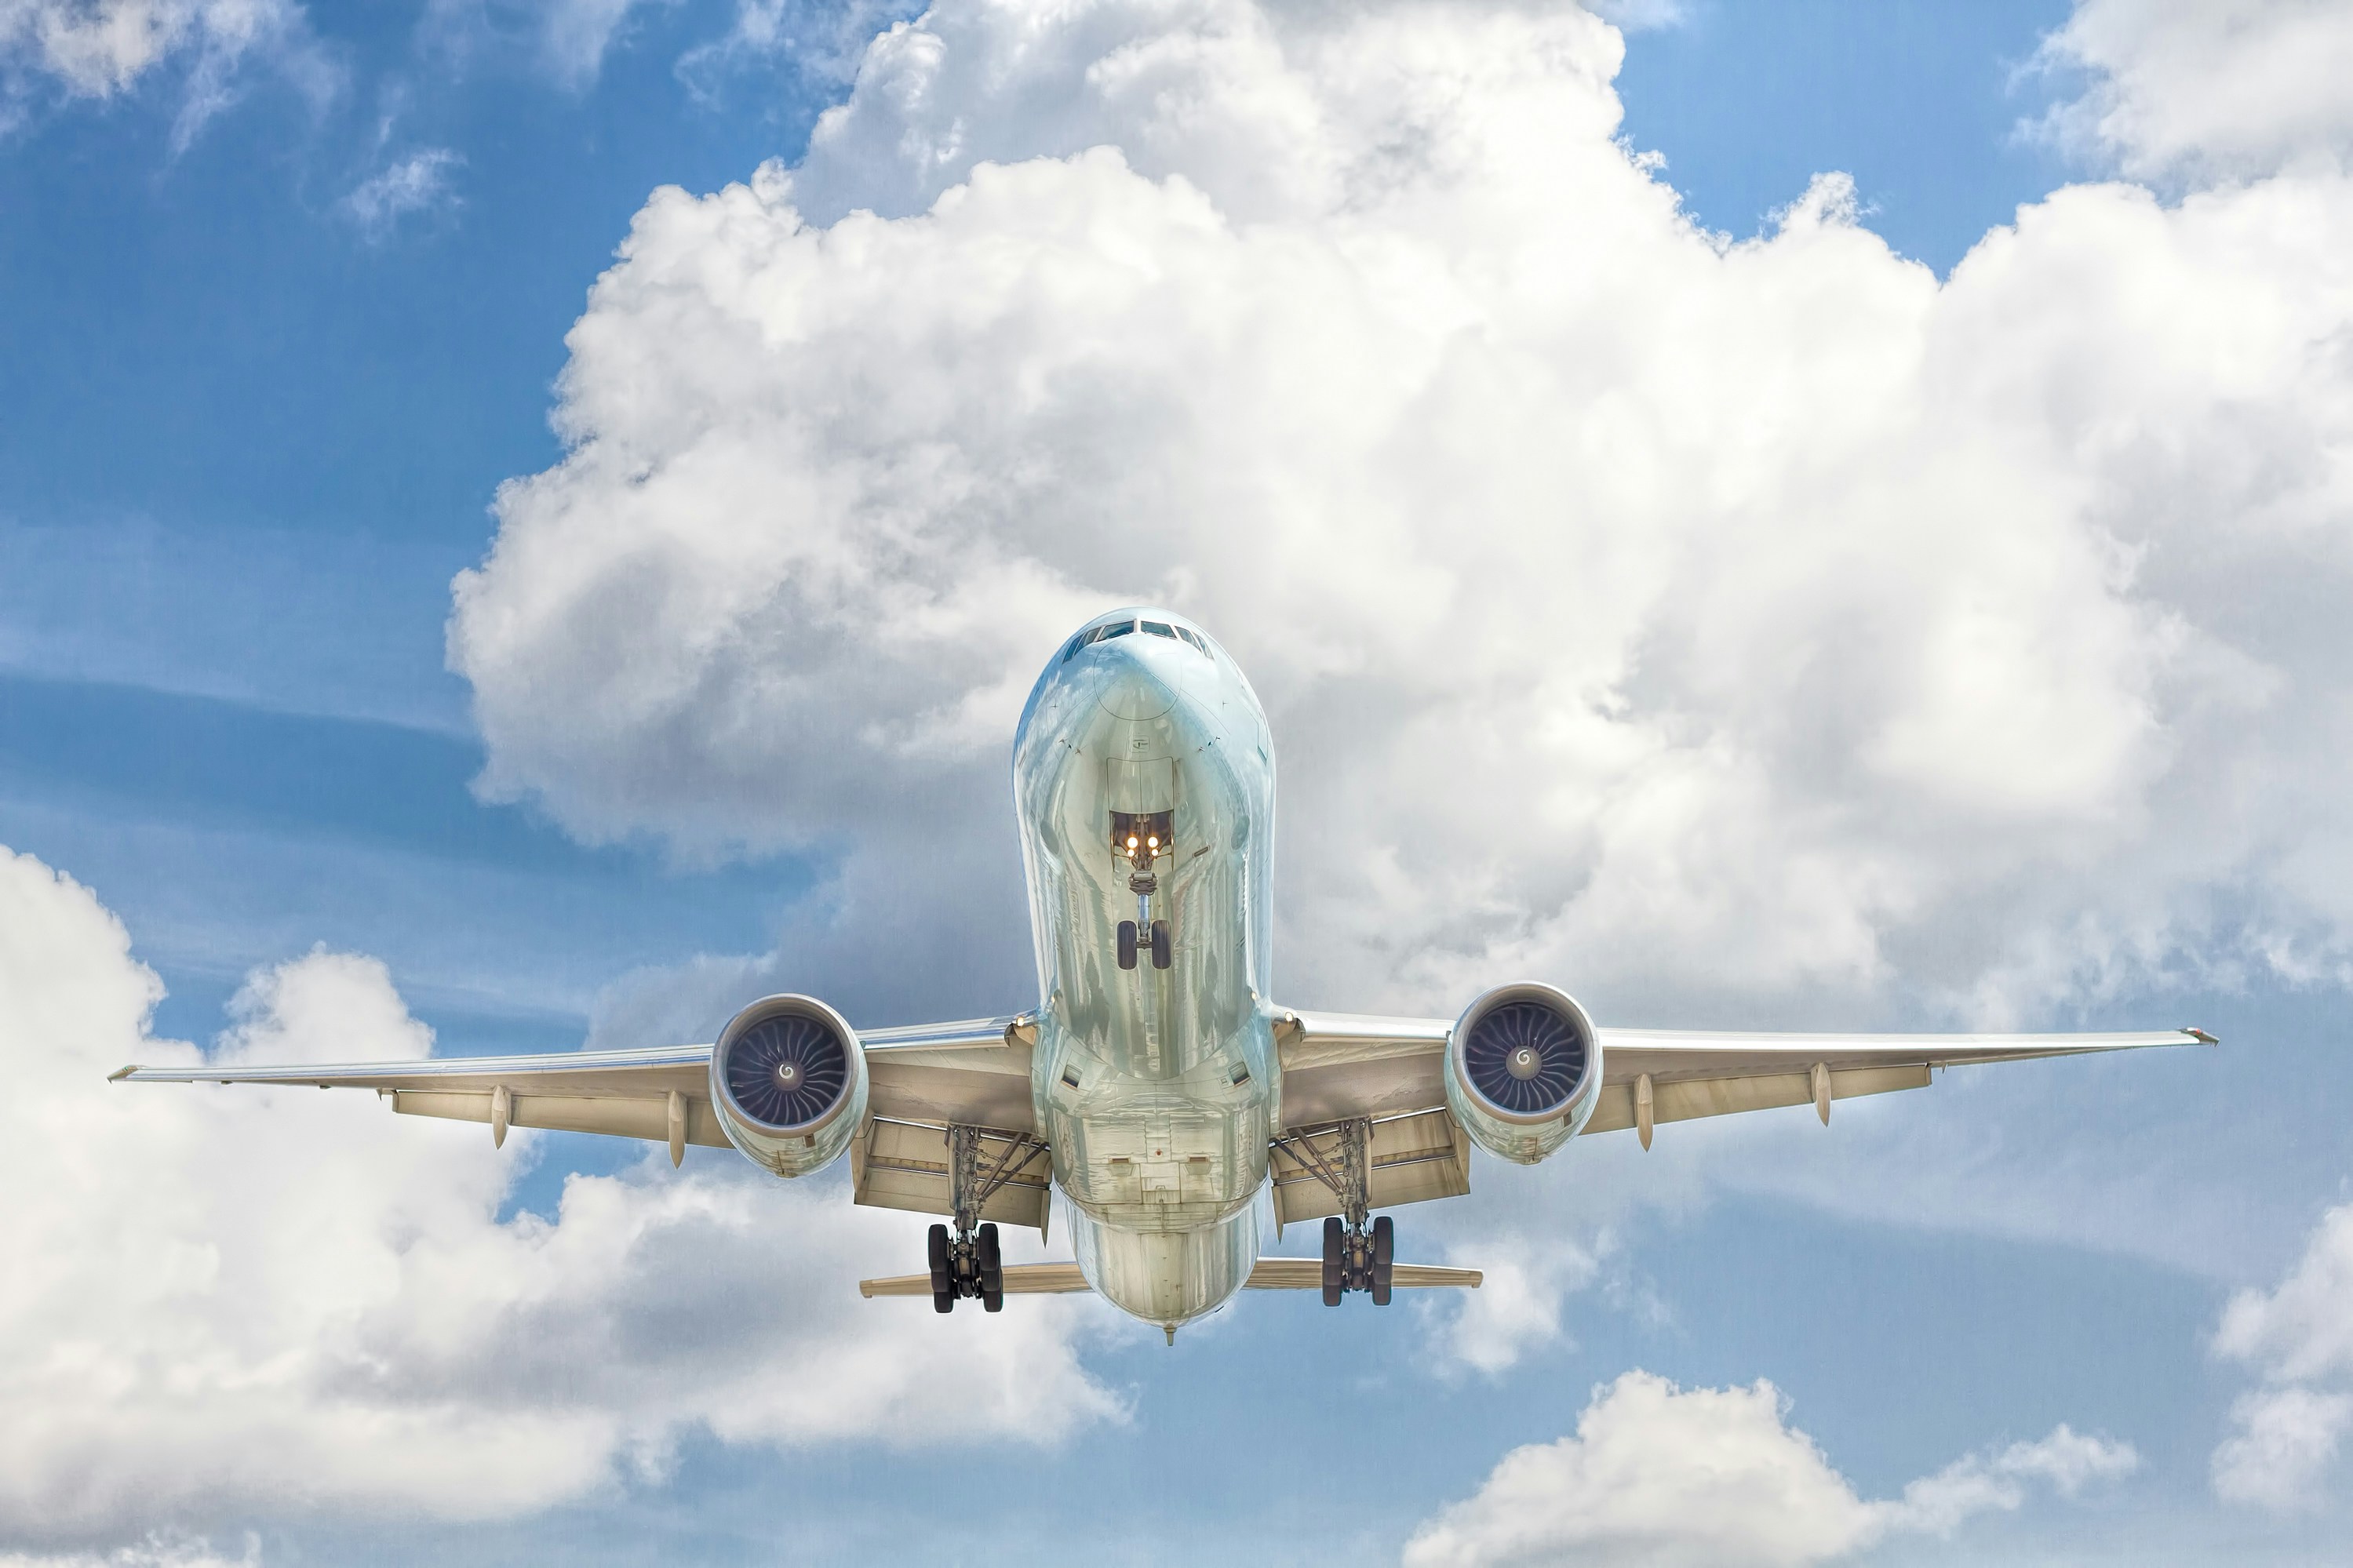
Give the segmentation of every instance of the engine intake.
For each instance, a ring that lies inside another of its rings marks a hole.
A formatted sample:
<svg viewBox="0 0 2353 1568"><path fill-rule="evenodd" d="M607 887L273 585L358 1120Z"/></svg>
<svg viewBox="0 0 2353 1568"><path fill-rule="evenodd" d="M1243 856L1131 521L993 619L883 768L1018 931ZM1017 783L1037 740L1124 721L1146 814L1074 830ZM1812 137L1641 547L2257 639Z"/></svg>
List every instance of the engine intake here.
<svg viewBox="0 0 2353 1568"><path fill-rule="evenodd" d="M1553 1152L1583 1127L1594 1110L1602 1082L1601 1049L1595 1029L1581 1006L1565 993L1538 982L1498 987L1476 999L1457 1023L1451 1038L1446 1061L1446 1093L1450 1110L1481 1148L1516 1163L1535 1163Z"/></svg>
<svg viewBox="0 0 2353 1568"><path fill-rule="evenodd" d="M711 1058L711 1100L723 1130L733 1144L755 1163L781 1176L797 1176L819 1169L838 1157L866 1118L868 1081L862 1050L850 1026L830 1006L807 996L782 994L759 1000L739 1012L723 1030Z"/></svg>

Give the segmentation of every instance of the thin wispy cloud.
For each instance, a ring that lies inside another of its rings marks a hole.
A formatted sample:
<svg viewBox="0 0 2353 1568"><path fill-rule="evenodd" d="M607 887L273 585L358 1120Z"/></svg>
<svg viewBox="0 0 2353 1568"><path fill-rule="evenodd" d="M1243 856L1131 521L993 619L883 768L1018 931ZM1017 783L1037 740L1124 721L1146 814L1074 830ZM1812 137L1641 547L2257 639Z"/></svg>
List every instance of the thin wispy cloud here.
<svg viewBox="0 0 2353 1568"><path fill-rule="evenodd" d="M114 0L94 5L79 0L11 0L0 7L0 115L21 116L44 87L66 99L109 100L124 95L161 74L177 80L180 99L169 139L174 154L185 152L210 121L237 101L257 69L271 69L316 104L322 104L341 89L343 70L312 34L305 9L294 0Z"/></svg>
<svg viewBox="0 0 2353 1568"><path fill-rule="evenodd" d="M426 148L404 157L359 183L338 202L339 210L371 241L387 237L406 218L459 205L453 175L465 165L463 156L448 148Z"/></svg>

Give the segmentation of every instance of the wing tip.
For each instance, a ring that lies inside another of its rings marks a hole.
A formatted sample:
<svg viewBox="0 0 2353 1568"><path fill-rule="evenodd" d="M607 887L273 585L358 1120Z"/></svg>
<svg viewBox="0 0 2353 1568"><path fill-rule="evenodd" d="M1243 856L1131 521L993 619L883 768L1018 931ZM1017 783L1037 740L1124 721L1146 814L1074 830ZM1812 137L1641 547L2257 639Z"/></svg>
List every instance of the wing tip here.
<svg viewBox="0 0 2353 1568"><path fill-rule="evenodd" d="M2221 1043L2219 1037L2200 1027L2194 1026L2184 1026L2180 1031L2198 1043L2211 1046L2218 1046Z"/></svg>
<svg viewBox="0 0 2353 1568"><path fill-rule="evenodd" d="M119 1082L143 1069L142 1064L132 1064L120 1068L108 1075L107 1082Z"/></svg>

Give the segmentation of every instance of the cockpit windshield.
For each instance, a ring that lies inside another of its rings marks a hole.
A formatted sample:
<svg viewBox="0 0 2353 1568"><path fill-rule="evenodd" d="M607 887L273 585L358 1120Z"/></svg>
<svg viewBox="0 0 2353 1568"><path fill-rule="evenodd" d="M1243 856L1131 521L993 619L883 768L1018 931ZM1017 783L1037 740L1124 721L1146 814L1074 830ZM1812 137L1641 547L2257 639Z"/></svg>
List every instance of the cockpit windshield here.
<svg viewBox="0 0 2353 1568"><path fill-rule="evenodd" d="M1073 637L1062 655L1062 662L1067 662L1082 648L1095 643L1141 631L1152 635L1183 641L1206 656L1210 654L1205 638L1187 628L1168 623L1148 620L1121 620L1096 626Z"/></svg>

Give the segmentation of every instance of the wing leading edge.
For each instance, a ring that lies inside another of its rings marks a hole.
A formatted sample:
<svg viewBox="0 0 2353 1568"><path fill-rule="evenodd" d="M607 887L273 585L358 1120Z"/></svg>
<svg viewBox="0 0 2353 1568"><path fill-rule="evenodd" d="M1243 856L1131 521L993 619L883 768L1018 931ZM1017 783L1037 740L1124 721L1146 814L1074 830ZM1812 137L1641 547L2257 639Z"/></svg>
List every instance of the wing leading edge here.
<svg viewBox="0 0 2353 1568"><path fill-rule="evenodd" d="M2198 1028L2098 1034L1859 1034L1685 1031L1601 1027L1604 1085L1586 1133L1635 1128L1646 1148L1657 1123L1812 1102L1824 1121L1836 1100L1927 1086L1936 1069L2161 1046L2218 1043ZM1453 1020L1293 1011L1280 1018L1276 1033L1284 1071L1281 1126L1271 1158L1277 1226L1339 1212L1332 1189L1314 1173L1318 1160L1333 1157L1342 1126L1354 1121L1370 1123L1366 1156L1371 1206L1379 1208L1469 1191L1469 1142L1445 1110L1444 1059Z"/></svg>
<svg viewBox="0 0 2353 1568"><path fill-rule="evenodd" d="M373 1089L398 1113L489 1123L499 1143L510 1126L586 1132L666 1142L676 1164L687 1144L731 1147L710 1102L710 1044L522 1056L432 1058L377 1063L127 1067L110 1076L113 1081ZM1035 1023L1026 1015L860 1032L870 1083L870 1126L853 1147L853 1170L859 1202L946 1213L947 1125L956 1123L1027 1136L1034 1130L1028 1084ZM1009 1181L987 1217L1043 1226L1045 1183L1032 1171Z"/></svg>

